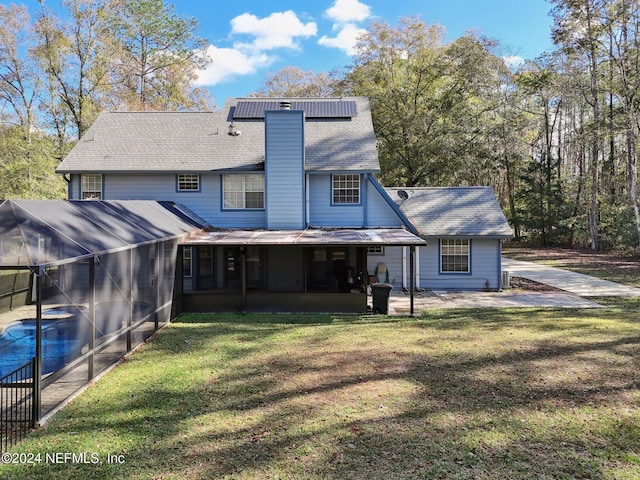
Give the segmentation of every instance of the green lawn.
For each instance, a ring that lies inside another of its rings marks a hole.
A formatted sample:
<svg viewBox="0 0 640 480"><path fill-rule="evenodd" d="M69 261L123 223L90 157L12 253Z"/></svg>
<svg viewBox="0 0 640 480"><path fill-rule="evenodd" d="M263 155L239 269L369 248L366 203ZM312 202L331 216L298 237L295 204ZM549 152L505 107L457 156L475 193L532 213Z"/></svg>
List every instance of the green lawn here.
<svg viewBox="0 0 640 480"><path fill-rule="evenodd" d="M289 315L206 316L189 314L167 328L11 452L39 455L42 463L29 466L0 465L0 477L22 479L218 479L351 479L437 478L448 479L636 479L640 477L640 344L639 299L611 300L607 308L588 310L532 309L433 310L418 319L371 316ZM86 453L88 465L45 454Z"/></svg>

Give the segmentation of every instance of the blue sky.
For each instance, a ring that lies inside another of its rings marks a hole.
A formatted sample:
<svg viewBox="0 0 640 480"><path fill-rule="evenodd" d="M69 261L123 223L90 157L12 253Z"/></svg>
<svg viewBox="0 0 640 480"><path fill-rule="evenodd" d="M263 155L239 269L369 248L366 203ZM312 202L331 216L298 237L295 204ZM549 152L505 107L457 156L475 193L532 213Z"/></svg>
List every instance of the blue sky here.
<svg viewBox="0 0 640 480"><path fill-rule="evenodd" d="M273 73L290 64L316 73L351 64L355 36L373 20L382 20L394 25L404 16L419 15L426 24L439 24L445 27L448 40L453 40L469 30L479 30L484 34L501 42L504 57L533 58L551 49L550 28L552 21L549 15L551 5L545 0L285 0L251 0L235 1L179 0L174 2L176 12L196 17L201 25L201 35L210 41L209 53L214 63L200 75L200 83L209 88L218 106L222 106L227 97L245 96L259 88L268 73Z"/></svg>
<svg viewBox="0 0 640 480"><path fill-rule="evenodd" d="M533 58L551 49L550 28L552 21L549 15L551 6L546 0L237 0L173 0L176 13L195 17L200 23L199 35L209 41L209 53L213 60L212 65L199 75L199 84L209 89L219 108L227 98L246 96L259 88L267 75L289 65L316 72L327 71L350 64L355 38L372 20L382 20L394 26L401 17L419 15L426 24L441 24L447 31L447 40L453 40L469 30L477 30L500 41L503 56L520 59ZM54 9L58 0L46 0L47 6Z"/></svg>

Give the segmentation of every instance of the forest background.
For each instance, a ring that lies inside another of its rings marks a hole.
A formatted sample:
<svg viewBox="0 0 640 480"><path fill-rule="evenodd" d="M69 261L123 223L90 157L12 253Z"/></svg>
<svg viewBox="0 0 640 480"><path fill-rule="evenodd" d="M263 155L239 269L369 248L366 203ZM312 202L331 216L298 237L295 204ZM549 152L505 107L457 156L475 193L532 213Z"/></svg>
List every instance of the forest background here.
<svg viewBox="0 0 640 480"><path fill-rule="evenodd" d="M637 149L640 130L640 4L637 0L551 0L554 49L515 68L499 55L499 42L473 32L447 42L442 26L425 24L419 17L405 17L396 25L373 21L361 37L351 63L328 72L304 71L292 65L266 77L263 84L247 96L317 96L362 95L370 98L381 166L380 181L387 186L430 186L490 185L494 190L518 240L545 245L573 246L635 254L640 253L640 210L637 181ZM198 20L175 14L171 3L160 0L62 0L65 15L54 14L42 1L40 10L32 17L25 6L0 5L0 198L65 198L66 182L53 170L102 110L209 110L217 107L207 90L196 86L197 71L213 60L205 55L205 40L198 37Z"/></svg>

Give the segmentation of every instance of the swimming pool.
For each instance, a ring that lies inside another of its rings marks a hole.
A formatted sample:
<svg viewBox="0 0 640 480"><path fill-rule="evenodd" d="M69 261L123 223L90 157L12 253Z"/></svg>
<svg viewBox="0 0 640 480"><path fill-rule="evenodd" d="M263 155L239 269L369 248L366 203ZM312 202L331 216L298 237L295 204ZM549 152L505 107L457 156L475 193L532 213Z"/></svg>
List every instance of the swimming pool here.
<svg viewBox="0 0 640 480"><path fill-rule="evenodd" d="M43 359L42 374L55 372L80 355L83 349L88 343L90 332L89 324L82 312L86 310L86 306L70 305L63 305L44 309L42 313L42 351ZM26 319L9 324L0 337L0 378L27 364L35 355L35 319ZM96 303L96 339L112 334L123 328L123 320L129 316L130 305L125 302L106 301ZM140 319L151 312L151 305L144 302L133 302L132 309L135 320Z"/></svg>
<svg viewBox="0 0 640 480"><path fill-rule="evenodd" d="M58 370L81 354L82 348L88 343L88 329L80 314L81 307L54 307L43 311L43 318L50 318L42 321L42 341L43 363L42 370L43 374L50 373ZM29 362L35 355L35 337L36 323L35 319L26 319L9 324L0 337L0 378L10 373Z"/></svg>

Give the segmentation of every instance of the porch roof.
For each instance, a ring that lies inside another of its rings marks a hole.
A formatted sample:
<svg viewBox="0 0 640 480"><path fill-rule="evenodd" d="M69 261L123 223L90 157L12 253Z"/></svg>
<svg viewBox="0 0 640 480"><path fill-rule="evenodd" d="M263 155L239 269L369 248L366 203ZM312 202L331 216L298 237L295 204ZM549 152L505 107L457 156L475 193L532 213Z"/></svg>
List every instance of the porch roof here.
<svg viewBox="0 0 640 480"><path fill-rule="evenodd" d="M203 232L198 232L183 240L180 244L188 246L209 245L226 245L243 246L260 245L264 246L275 245L296 245L309 246L332 245L357 245L361 246L376 245L402 246L419 245L426 245L425 240L403 229L398 228L338 229L309 229L300 230L222 230Z"/></svg>

